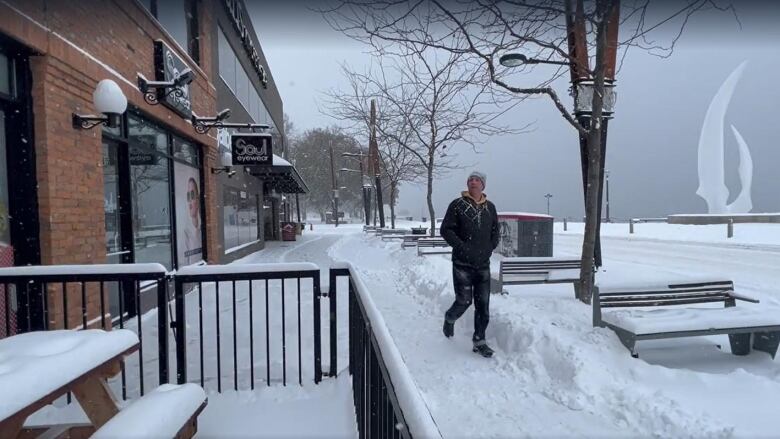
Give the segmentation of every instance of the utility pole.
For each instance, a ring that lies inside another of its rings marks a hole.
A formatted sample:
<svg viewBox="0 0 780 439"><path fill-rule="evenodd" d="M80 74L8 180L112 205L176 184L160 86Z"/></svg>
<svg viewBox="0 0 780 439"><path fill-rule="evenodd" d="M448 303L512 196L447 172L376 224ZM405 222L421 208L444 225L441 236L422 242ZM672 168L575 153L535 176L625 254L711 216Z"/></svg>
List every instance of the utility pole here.
<svg viewBox="0 0 780 439"><path fill-rule="evenodd" d="M333 195L334 199L334 207L335 227L338 227L339 223L338 200L339 196L337 183L336 178L334 162L333 149L332 141L330 141L329 146L331 166L332 182Z"/></svg>
<svg viewBox="0 0 780 439"><path fill-rule="evenodd" d="M546 198L547 204L547 215L550 215L550 200L553 196L552 194L548 193L543 196Z"/></svg>
<svg viewBox="0 0 780 439"><path fill-rule="evenodd" d="M376 137L376 107L375 100L371 99L370 122L369 156L370 164L369 162L370 174L372 169L375 179L375 184L377 207L380 225L381 229L385 227L385 222L382 197L381 175L381 171L378 147Z"/></svg>

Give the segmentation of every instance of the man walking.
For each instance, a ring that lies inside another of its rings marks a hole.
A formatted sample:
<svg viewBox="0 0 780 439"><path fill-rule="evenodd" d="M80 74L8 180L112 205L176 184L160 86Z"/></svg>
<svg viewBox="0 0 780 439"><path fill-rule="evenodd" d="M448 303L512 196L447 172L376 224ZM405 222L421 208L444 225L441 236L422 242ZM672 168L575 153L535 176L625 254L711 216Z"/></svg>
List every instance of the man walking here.
<svg viewBox="0 0 780 439"><path fill-rule="evenodd" d="M453 281L456 299L445 315L443 330L445 337L454 336L454 323L468 308L473 300L475 309L473 343L473 351L487 357L491 357L494 351L485 342L485 333L489 320L490 278L490 256L498 244L500 235L496 208L492 202L488 201L484 191L486 180L486 174L475 171L469 175L467 182L467 191L462 192L460 197L450 203L441 225L441 235L453 249L452 257L453 269Z"/></svg>

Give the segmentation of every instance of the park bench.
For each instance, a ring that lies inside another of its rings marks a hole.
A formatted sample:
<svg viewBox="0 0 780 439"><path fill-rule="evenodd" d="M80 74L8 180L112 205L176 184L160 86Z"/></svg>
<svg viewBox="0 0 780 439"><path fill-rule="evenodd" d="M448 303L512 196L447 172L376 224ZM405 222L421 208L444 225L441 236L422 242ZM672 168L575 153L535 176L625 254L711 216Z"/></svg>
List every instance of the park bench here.
<svg viewBox="0 0 780 439"><path fill-rule="evenodd" d="M426 238L421 238L417 240L417 244L418 256L434 254L448 254L452 252L452 249L444 239L440 237L428 237Z"/></svg>
<svg viewBox="0 0 780 439"><path fill-rule="evenodd" d="M381 229L378 233L382 240L395 239L401 239L405 235L411 234L411 231L408 229Z"/></svg>
<svg viewBox="0 0 780 439"><path fill-rule="evenodd" d="M405 235L403 236L402 237L402 248L412 247L416 247L417 245L417 241L420 239L425 238L428 236L426 235Z"/></svg>
<svg viewBox="0 0 780 439"><path fill-rule="evenodd" d="M373 232L378 228L377 226L369 225L363 225L363 232L367 232L368 233Z"/></svg>
<svg viewBox="0 0 780 439"><path fill-rule="evenodd" d="M197 418L208 402L206 396L202 388L195 384L188 383L180 385L163 384L153 390L124 408L90 437L94 439L108 439L129 437L191 438L197 431Z"/></svg>
<svg viewBox="0 0 780 439"><path fill-rule="evenodd" d="M504 289L504 285L546 284L571 283L575 285L579 280L581 260L569 258L549 257L511 257L500 260L498 278L493 291L508 294Z"/></svg>
<svg viewBox="0 0 780 439"><path fill-rule="evenodd" d="M728 334L732 353L736 355L747 355L753 349L769 353L774 359L780 340L780 310L754 307L736 307L737 300L758 304L758 300L735 293L732 280L706 280L657 285L639 284L635 285L595 286L592 299L594 326L610 328L616 333L624 346L636 357L635 345L637 341L644 340L724 334ZM695 307L674 305L695 305L723 303L724 307ZM604 310L604 308L622 308L617 310Z"/></svg>

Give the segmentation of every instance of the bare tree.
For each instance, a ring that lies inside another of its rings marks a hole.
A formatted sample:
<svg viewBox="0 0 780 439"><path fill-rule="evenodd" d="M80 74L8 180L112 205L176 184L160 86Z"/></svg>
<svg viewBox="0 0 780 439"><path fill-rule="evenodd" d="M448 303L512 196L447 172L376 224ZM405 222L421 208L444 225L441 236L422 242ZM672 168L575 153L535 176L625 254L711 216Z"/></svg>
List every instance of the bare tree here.
<svg viewBox="0 0 780 439"><path fill-rule="evenodd" d="M476 83L491 84L496 88L524 99L531 96L547 96L567 123L575 129L586 145L583 156L586 221L582 252L582 269L576 295L589 304L593 282L595 248L598 235L604 146L602 137L606 131L605 97L609 105L612 99L604 85L613 82L617 68L615 61L618 48L638 47L662 57L669 56L689 19L695 13L704 9L733 10L732 6L720 6L713 0L685 0L673 5L671 10L650 10L651 0L628 1L629 6L622 6L619 0L592 0L586 5L584 0L490 0L458 1L342 0L321 11L334 28L358 40L370 43L378 55L399 47L420 46L443 53L457 55L470 62L475 72L483 73ZM568 69L573 85L571 92L579 101L590 100L587 114L572 114L561 101L552 85L555 80L565 75ZM560 64L546 80L532 87L518 87L510 84L509 74L528 73L536 64ZM496 68L499 56L513 51L524 56L525 64L512 71ZM649 37L652 30L676 28L671 41L665 45ZM628 38L618 41L618 24L631 30ZM579 93L577 84L591 84L589 93Z"/></svg>
<svg viewBox="0 0 780 439"><path fill-rule="evenodd" d="M325 93L327 110L322 111L339 120L348 123L356 137L370 134L370 100L380 103L376 121L378 136L378 144L383 175L387 177L385 186L388 191L391 213L391 227L395 228L395 208L401 183L413 183L422 181L427 170L411 152L414 134L409 128L409 121L401 115L392 112L393 108L376 89L371 86L377 82L369 80L368 76L354 73L346 65L342 65L342 72L349 84L347 90L330 90ZM364 169L369 168L364 161Z"/></svg>
<svg viewBox="0 0 780 439"><path fill-rule="evenodd" d="M477 144L489 136L497 134L518 133L521 129L502 126L495 121L509 108L497 109L503 102L493 94L487 84L479 84L474 69L470 68L462 54L448 53L442 56L420 44L398 44L393 49L384 48L377 58L378 67L361 74L345 69L354 95L364 97L355 104L343 94L331 91L328 105L335 117L352 120L366 116L366 98L376 98L381 116L377 131L386 151L383 158L388 164L387 149L397 147L404 150L415 164L408 169L423 169L427 191L426 199L430 220L430 234L435 235L435 211L432 200L435 178L457 167L454 162L453 145L465 144L476 150Z"/></svg>

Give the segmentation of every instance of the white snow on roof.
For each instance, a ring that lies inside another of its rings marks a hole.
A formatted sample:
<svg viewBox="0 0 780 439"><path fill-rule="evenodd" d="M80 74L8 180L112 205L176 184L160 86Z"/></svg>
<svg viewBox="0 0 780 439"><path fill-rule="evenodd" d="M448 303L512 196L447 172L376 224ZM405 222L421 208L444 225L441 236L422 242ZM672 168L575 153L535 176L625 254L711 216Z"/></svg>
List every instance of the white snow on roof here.
<svg viewBox="0 0 780 439"><path fill-rule="evenodd" d="M194 275L236 274L273 272L292 271L302 271L319 270L318 265L311 263L269 263L265 264L240 264L188 266L178 270L177 275L187 276Z"/></svg>
<svg viewBox="0 0 780 439"><path fill-rule="evenodd" d="M273 166L277 166L292 167L292 164L283 158L275 154L273 154Z"/></svg>
<svg viewBox="0 0 780 439"><path fill-rule="evenodd" d="M123 409L90 437L95 438L132 438L155 437L176 437L181 428L206 400L206 395L203 389L197 385L192 383L180 385L163 384L153 390Z"/></svg>
<svg viewBox="0 0 780 439"><path fill-rule="evenodd" d="M120 329L109 331L94 329L81 331L59 330L32 332L18 335L0 340L0 416L0 420L8 418L43 397L64 386L113 357L137 344L139 340L136 334L129 330Z"/></svg>
<svg viewBox="0 0 780 439"><path fill-rule="evenodd" d="M165 267L158 263L141 263L137 264L97 264L75 265L56 265L34 266L6 267L0 269L0 276L21 276L44 275L75 275L119 274L158 273L166 273Z"/></svg>

